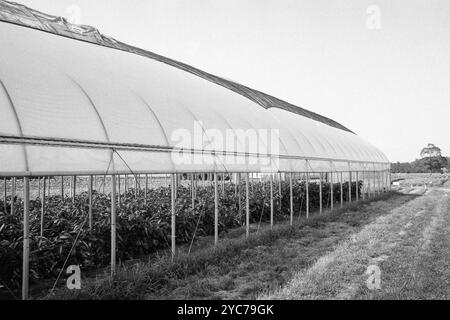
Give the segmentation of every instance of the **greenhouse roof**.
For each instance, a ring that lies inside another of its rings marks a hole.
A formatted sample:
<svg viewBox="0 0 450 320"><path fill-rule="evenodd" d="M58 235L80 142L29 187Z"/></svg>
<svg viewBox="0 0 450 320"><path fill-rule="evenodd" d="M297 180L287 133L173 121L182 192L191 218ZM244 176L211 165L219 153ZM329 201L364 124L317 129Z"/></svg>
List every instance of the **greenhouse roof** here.
<svg viewBox="0 0 450 320"><path fill-rule="evenodd" d="M389 162L383 153L337 122L258 91L144 50L132 47L102 35L92 27L71 25L61 18L46 15L19 5L0 1L0 115L0 175L93 174L134 172L241 171L321 171L367 169L368 164L374 169L385 169ZM200 132L201 141L196 143Z"/></svg>

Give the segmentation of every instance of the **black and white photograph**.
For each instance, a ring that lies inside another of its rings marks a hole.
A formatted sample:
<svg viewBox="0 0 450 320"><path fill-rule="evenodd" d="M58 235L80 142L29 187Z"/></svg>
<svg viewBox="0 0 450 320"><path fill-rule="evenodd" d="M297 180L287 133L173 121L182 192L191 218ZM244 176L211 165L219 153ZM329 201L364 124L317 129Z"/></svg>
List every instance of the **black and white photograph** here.
<svg viewBox="0 0 450 320"><path fill-rule="evenodd" d="M61 300L145 301L151 309L162 308L167 318L186 319L249 317L285 318L289 307L299 308L308 301L327 300L450 300L450 0L20 0L16 2L0 0L0 303L25 300L40 304Z"/></svg>

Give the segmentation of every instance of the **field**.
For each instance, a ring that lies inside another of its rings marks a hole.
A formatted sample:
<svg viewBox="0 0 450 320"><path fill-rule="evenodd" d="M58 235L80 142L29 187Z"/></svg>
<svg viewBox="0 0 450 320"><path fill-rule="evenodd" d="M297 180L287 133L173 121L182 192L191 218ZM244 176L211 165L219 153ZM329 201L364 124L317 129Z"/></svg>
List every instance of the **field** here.
<svg viewBox="0 0 450 320"><path fill-rule="evenodd" d="M322 214L317 213L317 201L310 219L296 214L292 228L286 220L288 213L288 203L282 201L282 209L277 216L277 223L272 231L267 224L267 213L258 216L256 210L252 211L251 235L247 240L242 222L222 225L219 245L215 249L210 231L200 232L191 246L192 233L180 242L177 257L172 263L170 252L163 246L147 252L144 257L123 259L116 277L111 281L106 264L100 263L90 271L83 274L82 290L66 290L62 283L52 294L38 286L34 290L34 297L49 299L251 299L255 298L272 299L450 299L450 241L448 237L450 229L450 179L445 175L406 175L401 177L403 182L392 191L372 199L346 204L343 209L327 210ZM371 275L367 273L371 266L380 268L380 289L369 289L367 282ZM225 194L234 197L234 186L230 183ZM287 197L284 192L288 188L285 184L282 188L283 199ZM255 186L254 195L264 190ZM230 207L230 213L238 208L235 201L235 207ZM150 192L166 189L162 186ZM296 211L302 198L298 197ZM258 207L264 212L268 206ZM324 207L328 208L329 203L324 202ZM264 203L262 198L255 202Z"/></svg>

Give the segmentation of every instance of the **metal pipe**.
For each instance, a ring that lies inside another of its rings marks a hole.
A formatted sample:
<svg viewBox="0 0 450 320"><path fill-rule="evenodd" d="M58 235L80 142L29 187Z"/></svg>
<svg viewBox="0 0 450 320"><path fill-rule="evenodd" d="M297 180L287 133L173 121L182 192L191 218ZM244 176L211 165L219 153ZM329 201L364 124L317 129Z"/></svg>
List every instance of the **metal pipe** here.
<svg viewBox="0 0 450 320"><path fill-rule="evenodd" d="M40 226L40 235L41 239L43 237L44 221L45 200L46 196L45 194L46 188L46 180L44 176L43 183L43 192L41 200L41 209Z"/></svg>
<svg viewBox="0 0 450 320"><path fill-rule="evenodd" d="M355 172L356 188L356 201L359 201L359 190L360 192L359 186L359 182L358 171Z"/></svg>
<svg viewBox="0 0 450 320"><path fill-rule="evenodd" d="M192 172L191 177L191 206L193 210L195 207L195 203L194 186L194 175Z"/></svg>
<svg viewBox="0 0 450 320"><path fill-rule="evenodd" d="M270 173L270 228L273 229L273 217L274 213L273 194L273 175L274 174Z"/></svg>
<svg viewBox="0 0 450 320"><path fill-rule="evenodd" d="M89 219L89 230L92 230L93 221L92 216L93 203L92 199L93 183L93 175L89 176L89 184L88 195L89 207L88 211Z"/></svg>
<svg viewBox="0 0 450 320"><path fill-rule="evenodd" d="M214 174L214 245L217 246L218 242L218 217L219 213L218 206L218 179L216 171Z"/></svg>
<svg viewBox="0 0 450 320"><path fill-rule="evenodd" d="M305 185L306 189L306 217L308 220L309 216L309 175L307 171L305 174L306 181Z"/></svg>
<svg viewBox="0 0 450 320"><path fill-rule="evenodd" d="M29 295L29 248L29 224L30 206L29 199L30 197L29 178L25 176L24 181L24 200L23 223L23 254L22 277L22 300L28 299Z"/></svg>
<svg viewBox="0 0 450 320"><path fill-rule="evenodd" d="M352 190L352 173L350 170L349 172L348 189L348 202L351 203L352 201L352 194L351 196Z"/></svg>
<svg viewBox="0 0 450 320"><path fill-rule="evenodd" d="M118 201L118 207L122 206L121 205L121 177L119 174L117 177L118 191L117 195Z"/></svg>
<svg viewBox="0 0 450 320"><path fill-rule="evenodd" d="M175 174L172 173L171 176L171 250L172 262L173 262L175 257L176 243L175 244L176 236L176 227L175 222L176 216L175 187ZM167 174L166 177L166 183L167 181Z"/></svg>
<svg viewBox="0 0 450 320"><path fill-rule="evenodd" d="M145 174L145 180L144 195L144 204L147 205L147 200L148 184L148 174Z"/></svg>
<svg viewBox="0 0 450 320"><path fill-rule="evenodd" d="M63 201L64 199L64 176L61 176L61 197Z"/></svg>
<svg viewBox="0 0 450 320"><path fill-rule="evenodd" d="M281 173L279 173L278 176L278 183L279 199L279 211L281 214L282 208L282 200L281 183Z"/></svg>
<svg viewBox="0 0 450 320"><path fill-rule="evenodd" d="M73 176L73 184L72 197L72 201L75 202L76 190L76 176Z"/></svg>
<svg viewBox="0 0 450 320"><path fill-rule="evenodd" d="M319 211L321 215L323 212L323 205L322 201L323 203L322 188L322 173L319 173Z"/></svg>
<svg viewBox="0 0 450 320"><path fill-rule="evenodd" d="M250 214L249 205L249 177L247 172L246 177L246 237L249 237L249 218Z"/></svg>
<svg viewBox="0 0 450 320"><path fill-rule="evenodd" d="M290 195L290 224L292 227L293 223L293 192L292 177L292 173L291 171L289 177Z"/></svg>
<svg viewBox="0 0 450 320"><path fill-rule="evenodd" d="M343 196L343 174L344 173L340 172L340 208L343 208L344 197Z"/></svg>
<svg viewBox="0 0 450 320"><path fill-rule="evenodd" d="M4 212L6 215L7 211L7 181L6 177L3 178L4 184Z"/></svg>
<svg viewBox="0 0 450 320"><path fill-rule="evenodd" d="M10 212L12 216L15 214L15 203L16 185L16 178L14 177L13 176L12 181L11 195L11 199L10 201L11 205Z"/></svg>
<svg viewBox="0 0 450 320"><path fill-rule="evenodd" d="M112 182L111 193L111 277L114 277L116 269L116 176L112 174L111 178Z"/></svg>
<svg viewBox="0 0 450 320"><path fill-rule="evenodd" d="M333 172L330 172L330 199L331 197L330 206L331 210L335 209L334 208L334 189L333 191L334 187L333 176Z"/></svg>

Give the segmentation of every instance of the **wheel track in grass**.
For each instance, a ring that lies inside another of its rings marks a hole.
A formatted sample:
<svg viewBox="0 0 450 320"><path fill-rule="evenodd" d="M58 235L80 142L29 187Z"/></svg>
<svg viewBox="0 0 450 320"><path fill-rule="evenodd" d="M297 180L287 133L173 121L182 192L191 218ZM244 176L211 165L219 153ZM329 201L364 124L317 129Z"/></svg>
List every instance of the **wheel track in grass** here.
<svg viewBox="0 0 450 320"><path fill-rule="evenodd" d="M407 299L450 298L450 260L450 215L449 211L450 193L445 186L441 188L434 188L427 191L424 195L393 210L390 215L382 216L340 245L332 252L322 257L312 266L305 270L300 270L285 287L271 294L264 296L264 298L284 299ZM369 276L364 273L369 265L377 265L381 271L381 290L369 290L366 283Z"/></svg>

